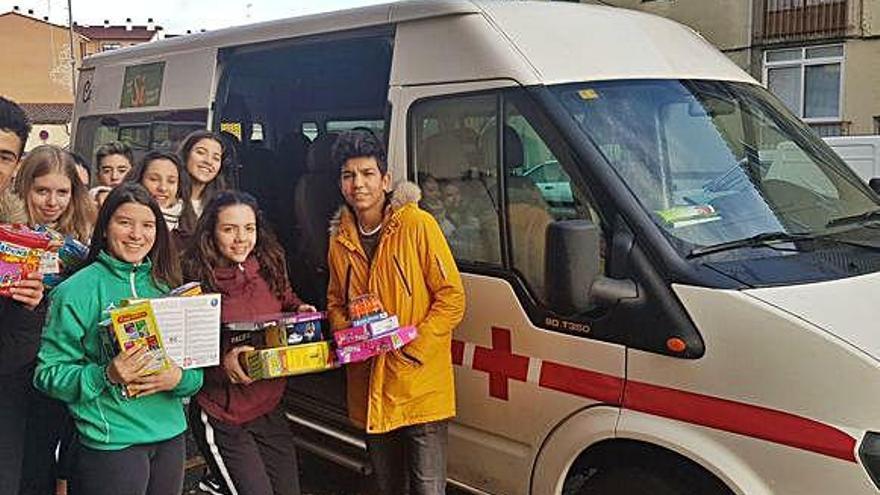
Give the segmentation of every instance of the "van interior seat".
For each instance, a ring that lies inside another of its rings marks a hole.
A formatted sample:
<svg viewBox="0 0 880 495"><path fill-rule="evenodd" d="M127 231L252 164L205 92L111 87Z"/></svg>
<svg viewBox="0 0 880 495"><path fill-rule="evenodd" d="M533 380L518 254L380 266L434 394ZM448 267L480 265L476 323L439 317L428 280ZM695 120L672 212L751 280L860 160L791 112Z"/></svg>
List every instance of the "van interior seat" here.
<svg viewBox="0 0 880 495"><path fill-rule="evenodd" d="M512 245L512 254L514 266L524 277L528 285L539 300L545 300L544 286L546 231L553 219L538 187L528 177L507 176L507 184L509 211L510 234Z"/></svg>
<svg viewBox="0 0 880 495"><path fill-rule="evenodd" d="M511 171L519 169L524 165L525 159L525 152L522 138L519 134L512 126L505 124L503 128L504 152L504 169L506 174L510 175ZM479 140L479 147L482 161L491 166L496 163L497 151L497 126L493 124L488 126L481 132Z"/></svg>
<svg viewBox="0 0 880 495"><path fill-rule="evenodd" d="M294 201L296 184L305 172L308 150L311 144L311 140L301 132L297 131L285 136L278 145L278 156L273 173L275 187L278 191L274 198L275 204L273 209L277 215L277 219L272 219L276 226L276 234L288 252L294 251L301 236L299 226L295 220Z"/></svg>
<svg viewBox="0 0 880 495"><path fill-rule="evenodd" d="M326 133L316 137L309 148L306 160L306 170L296 183L293 200L296 223L299 227L301 236L295 243L298 247L298 253L288 252L295 280L303 281L297 284L302 296L318 302L323 305L326 298L325 290L328 279L327 257L330 219L343 201L338 183L338 172L332 164L331 155L332 147L338 137L338 133Z"/></svg>
<svg viewBox="0 0 880 495"><path fill-rule="evenodd" d="M442 131L429 136L422 141L419 154L420 168L430 172L434 176L440 178L454 178L461 177L463 173L475 165L478 155L477 141L478 137L476 132L469 128L461 128Z"/></svg>
<svg viewBox="0 0 880 495"><path fill-rule="evenodd" d="M251 143L243 149L240 161L242 166L241 184L244 189L255 194L259 194L264 192L260 187L265 184L265 179L268 174L268 170L275 158L274 153L260 144ZM265 198L265 196L257 196L261 198Z"/></svg>

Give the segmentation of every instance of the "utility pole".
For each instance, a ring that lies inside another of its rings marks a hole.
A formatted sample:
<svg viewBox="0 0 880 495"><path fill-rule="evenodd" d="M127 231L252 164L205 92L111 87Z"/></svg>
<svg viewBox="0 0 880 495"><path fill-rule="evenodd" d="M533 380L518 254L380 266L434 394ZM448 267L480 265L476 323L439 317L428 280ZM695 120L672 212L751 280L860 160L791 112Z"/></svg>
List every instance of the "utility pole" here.
<svg viewBox="0 0 880 495"><path fill-rule="evenodd" d="M74 34L72 10L72 0L67 0L68 12L69 37L70 53L71 77L71 82L74 104L76 101L76 58L74 50Z"/></svg>

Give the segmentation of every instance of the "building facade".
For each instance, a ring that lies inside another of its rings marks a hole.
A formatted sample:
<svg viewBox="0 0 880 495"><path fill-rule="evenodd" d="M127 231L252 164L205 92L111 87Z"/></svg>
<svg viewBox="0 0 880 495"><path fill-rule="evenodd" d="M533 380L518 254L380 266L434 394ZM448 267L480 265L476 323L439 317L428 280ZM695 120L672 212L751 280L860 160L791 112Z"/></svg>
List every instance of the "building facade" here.
<svg viewBox="0 0 880 495"><path fill-rule="evenodd" d="M47 19L35 16L32 11L25 13L17 9L0 15L0 67L0 94L21 104L34 126L26 149L42 144L68 145L70 138L70 123L73 107L74 72L71 67L70 46L70 33L68 27L51 23ZM152 20L145 26L133 26L129 20L124 26L114 26L105 21L105 25L94 27L74 25L73 43L75 64L79 67L83 58L99 52L150 41L161 35L161 27L153 25Z"/></svg>
<svg viewBox="0 0 880 495"><path fill-rule="evenodd" d="M102 26L88 26L74 24L74 30L88 39L84 49L86 57L101 52L152 41L161 36L162 26L155 26L152 19L149 19L147 25L132 25L131 19L127 19L125 25L110 25L106 19Z"/></svg>
<svg viewBox="0 0 880 495"><path fill-rule="evenodd" d="M0 73L0 94L21 104L33 124L33 130L28 142L28 149L40 144L55 144L65 146L69 141L69 125L73 104L73 75L70 56L70 33L66 26L57 25L42 19L15 11L0 15L0 65L3 69ZM76 65L80 65L84 52L86 38L74 33L74 54Z"/></svg>
<svg viewBox="0 0 880 495"><path fill-rule="evenodd" d="M761 81L797 115L823 136L880 134L880 0L602 0L603 4L638 10L666 17L690 26L725 53L737 64ZM597 0L583 0L593 4Z"/></svg>

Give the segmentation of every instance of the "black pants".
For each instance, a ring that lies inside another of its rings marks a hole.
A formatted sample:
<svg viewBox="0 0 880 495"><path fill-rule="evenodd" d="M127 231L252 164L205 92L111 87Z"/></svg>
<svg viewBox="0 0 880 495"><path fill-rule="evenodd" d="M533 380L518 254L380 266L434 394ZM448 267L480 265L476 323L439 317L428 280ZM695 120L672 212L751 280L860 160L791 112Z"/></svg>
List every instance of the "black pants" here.
<svg viewBox="0 0 880 495"><path fill-rule="evenodd" d="M0 494L43 495L54 493L57 474L56 451L60 439L73 425L64 403L49 398L32 387L32 370L25 370L14 375L0 376Z"/></svg>
<svg viewBox="0 0 880 495"><path fill-rule="evenodd" d="M34 390L32 395L28 417L26 423L26 442L24 454L22 478L19 495L43 495L55 492L56 478L62 477L59 471L56 454L59 450L59 443L66 434L73 429L72 420L65 404L61 402L50 398L38 391Z"/></svg>
<svg viewBox="0 0 880 495"><path fill-rule="evenodd" d="M26 422L32 390L30 379L30 372L12 375L0 375L0 494L17 494L19 490L23 461L26 435L25 430Z"/></svg>
<svg viewBox="0 0 880 495"><path fill-rule="evenodd" d="M286 419L278 409L242 425L228 424L211 417L200 408L197 402L192 401L189 412L190 427L211 472L224 487L226 492L231 495L300 495L297 457L292 434Z"/></svg>
<svg viewBox="0 0 880 495"><path fill-rule="evenodd" d="M132 446L121 450L105 451L92 449L83 445L78 446L73 476L70 482L70 495L178 495L182 493L184 473L185 451L184 435L182 434L171 439L155 443Z"/></svg>
<svg viewBox="0 0 880 495"><path fill-rule="evenodd" d="M448 421L440 421L405 427L383 434L367 435L367 446L379 491L383 495L444 495L446 486L446 465L448 445Z"/></svg>

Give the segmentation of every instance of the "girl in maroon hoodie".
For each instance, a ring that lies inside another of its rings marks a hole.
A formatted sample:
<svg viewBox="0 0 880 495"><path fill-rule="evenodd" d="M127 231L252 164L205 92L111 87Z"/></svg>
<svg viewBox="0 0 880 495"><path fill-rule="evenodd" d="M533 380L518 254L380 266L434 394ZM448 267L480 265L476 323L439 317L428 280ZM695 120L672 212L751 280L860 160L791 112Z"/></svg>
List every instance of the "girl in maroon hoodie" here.
<svg viewBox="0 0 880 495"><path fill-rule="evenodd" d="M240 365L239 356L252 347L231 345L221 341L222 362L220 366L205 370L204 384L190 408L190 425L218 486L203 486L219 493L245 495L299 495L298 469L292 435L279 406L285 389L286 378L253 381ZM205 291L222 293L221 318L223 322L256 320L266 315L283 311L315 311L314 307L301 301L293 292L288 278L283 248L268 230L254 198L245 192L227 191L215 196L205 208L193 235L191 247L183 260L187 279L200 281Z"/></svg>

